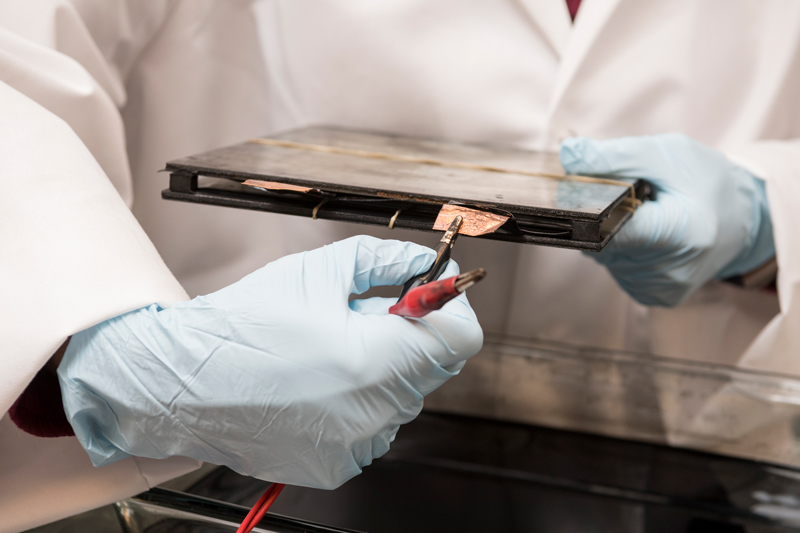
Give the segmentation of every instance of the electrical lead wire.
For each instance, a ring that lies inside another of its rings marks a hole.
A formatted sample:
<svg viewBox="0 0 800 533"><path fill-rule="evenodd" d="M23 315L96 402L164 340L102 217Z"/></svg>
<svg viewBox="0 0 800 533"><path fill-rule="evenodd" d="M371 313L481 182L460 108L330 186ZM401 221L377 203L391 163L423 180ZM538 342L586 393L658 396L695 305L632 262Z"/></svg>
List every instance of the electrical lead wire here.
<svg viewBox="0 0 800 533"><path fill-rule="evenodd" d="M239 527L236 533L250 533L261 520L286 485L278 483L273 483L258 500Z"/></svg>

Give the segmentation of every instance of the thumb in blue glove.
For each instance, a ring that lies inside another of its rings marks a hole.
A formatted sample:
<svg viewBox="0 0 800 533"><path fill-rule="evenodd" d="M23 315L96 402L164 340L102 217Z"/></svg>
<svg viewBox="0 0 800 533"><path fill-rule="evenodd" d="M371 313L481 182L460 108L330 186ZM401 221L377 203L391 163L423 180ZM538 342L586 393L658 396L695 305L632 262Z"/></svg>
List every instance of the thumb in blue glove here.
<svg viewBox="0 0 800 533"><path fill-rule="evenodd" d="M656 200L645 202L602 252L590 255L607 267L622 288L639 302L648 305L675 306L712 278L722 279L746 273L769 260L775 253L771 219L763 182L732 162L719 152L680 134L666 134L653 136L631 137L600 141L583 138L567 138L562 144L560 156L565 170L571 174L614 176L645 179L655 187Z"/></svg>
<svg viewBox="0 0 800 533"><path fill-rule="evenodd" d="M482 345L482 331L464 295L423 319L410 320L385 313L395 298L348 302L349 294L359 294L376 285L397 285L429 268L435 256L432 250L413 244L361 236L276 261L222 290L164 310L155 305L117 317L73 336L58 372L66 414L78 438L95 465L103 465L131 455L160 458L178 455L227 466L238 472L276 482L330 489L341 485L387 451L400 425L413 419L422 409L423 397L451 378ZM456 275L459 267L451 262L447 275Z"/></svg>

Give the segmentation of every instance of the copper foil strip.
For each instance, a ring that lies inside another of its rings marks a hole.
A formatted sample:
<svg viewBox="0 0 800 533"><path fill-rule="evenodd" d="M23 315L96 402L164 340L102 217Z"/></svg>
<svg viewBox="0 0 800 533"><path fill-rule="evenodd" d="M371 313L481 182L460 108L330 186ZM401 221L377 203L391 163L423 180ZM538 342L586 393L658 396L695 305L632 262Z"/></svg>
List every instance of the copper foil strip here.
<svg viewBox="0 0 800 533"><path fill-rule="evenodd" d="M293 185L282 183L265 181L259 180L249 179L243 182L243 185L270 190L284 190L305 193L314 190L313 188Z"/></svg>
<svg viewBox="0 0 800 533"><path fill-rule="evenodd" d="M470 236L477 236L495 232L498 229L507 221L509 217L456 205L448 204L444 204L441 209L433 226L434 230L446 231L456 216L460 215L465 218L458 233Z"/></svg>

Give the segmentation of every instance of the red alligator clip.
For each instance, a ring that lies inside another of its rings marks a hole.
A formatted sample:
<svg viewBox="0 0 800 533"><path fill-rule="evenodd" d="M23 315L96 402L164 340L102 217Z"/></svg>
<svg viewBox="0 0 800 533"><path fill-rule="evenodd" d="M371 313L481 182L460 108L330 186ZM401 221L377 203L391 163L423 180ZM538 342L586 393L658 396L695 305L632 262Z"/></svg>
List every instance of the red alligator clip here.
<svg viewBox="0 0 800 533"><path fill-rule="evenodd" d="M448 302L485 277L487 272L483 269L479 268L458 276L454 276L443 280L429 282L411 289L394 305L389 309L389 313L406 317L420 318L442 307Z"/></svg>

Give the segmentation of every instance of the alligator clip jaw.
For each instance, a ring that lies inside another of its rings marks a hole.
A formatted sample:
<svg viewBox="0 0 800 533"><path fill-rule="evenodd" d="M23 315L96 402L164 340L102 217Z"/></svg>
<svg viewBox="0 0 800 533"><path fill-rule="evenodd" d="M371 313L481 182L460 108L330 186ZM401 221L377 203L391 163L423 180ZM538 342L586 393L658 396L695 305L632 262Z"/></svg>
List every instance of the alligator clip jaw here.
<svg viewBox="0 0 800 533"><path fill-rule="evenodd" d="M454 218L452 222L435 248L437 254L433 264L429 270L422 274L413 277L404 284L400 296L401 300L405 295L411 289L438 279L444 271L450 259L451 251L453 247L464 219L460 215Z"/></svg>

